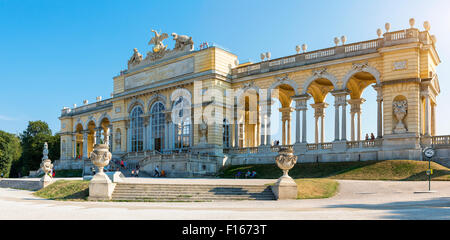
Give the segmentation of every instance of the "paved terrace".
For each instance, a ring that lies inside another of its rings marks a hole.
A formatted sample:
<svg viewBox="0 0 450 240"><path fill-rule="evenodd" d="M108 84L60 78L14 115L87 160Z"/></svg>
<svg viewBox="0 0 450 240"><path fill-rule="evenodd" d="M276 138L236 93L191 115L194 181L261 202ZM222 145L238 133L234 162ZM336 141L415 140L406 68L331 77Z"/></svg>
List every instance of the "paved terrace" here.
<svg viewBox="0 0 450 240"><path fill-rule="evenodd" d="M438 192L417 194L413 191L424 191L428 189L428 183L424 181L405 182L401 181L378 181L338 180L340 187L339 193L334 197L326 199L318 199L271 201L241 201L219 202L194 202L190 203L172 202L86 202L56 201L44 199L33 196L31 191L19 190L7 188L0 188L0 219L225 219L366 219L445 219L450 220L450 182L438 181L431 182L432 189ZM241 179L237 180L231 179L127 179L127 181L142 181L172 183L189 182L202 183L217 183L223 181L223 183L262 183L267 180Z"/></svg>

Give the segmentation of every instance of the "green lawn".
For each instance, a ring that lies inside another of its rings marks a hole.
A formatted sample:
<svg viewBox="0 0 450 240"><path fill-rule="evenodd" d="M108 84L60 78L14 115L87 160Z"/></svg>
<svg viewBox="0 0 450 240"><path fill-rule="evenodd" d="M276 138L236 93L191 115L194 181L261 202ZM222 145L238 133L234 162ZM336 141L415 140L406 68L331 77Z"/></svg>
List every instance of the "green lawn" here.
<svg viewBox="0 0 450 240"><path fill-rule="evenodd" d="M289 171L289 175L294 179L311 178L353 179L364 180L390 180L413 181L428 180L426 173L428 166L428 161L398 160L387 160L385 161L372 161L350 162L313 163L305 163L297 164ZM252 165L240 165L225 167L218 175L224 178L234 178L238 171L244 173L248 170L257 172L256 178L276 179L282 175L282 171L274 164L256 164ZM432 180L450 180L450 169L436 163L432 162L431 167L433 170Z"/></svg>
<svg viewBox="0 0 450 240"><path fill-rule="evenodd" d="M54 183L34 193L36 196L48 199L57 200L86 201L89 194L89 181L77 180L59 180Z"/></svg>
<svg viewBox="0 0 450 240"><path fill-rule="evenodd" d="M309 199L324 198L328 198L334 196L338 191L339 183L331 179L321 178L319 179L296 179L295 181L298 187L298 192L297 199Z"/></svg>

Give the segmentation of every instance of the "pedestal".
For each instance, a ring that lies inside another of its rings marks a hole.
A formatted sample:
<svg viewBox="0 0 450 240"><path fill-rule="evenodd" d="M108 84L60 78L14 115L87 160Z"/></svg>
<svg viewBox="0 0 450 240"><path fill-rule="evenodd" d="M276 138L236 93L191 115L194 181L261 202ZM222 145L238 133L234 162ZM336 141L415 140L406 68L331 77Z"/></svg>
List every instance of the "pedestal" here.
<svg viewBox="0 0 450 240"><path fill-rule="evenodd" d="M89 195L88 199L91 200L110 200L112 196L112 194L117 183L113 183L110 179L105 173L101 172L100 172L95 175L94 176L90 182L89 187Z"/></svg>
<svg viewBox="0 0 450 240"><path fill-rule="evenodd" d="M40 180L40 187L43 188L44 188L53 183L54 183L54 182L53 178L48 175L49 174L44 174L44 175Z"/></svg>
<svg viewBox="0 0 450 240"><path fill-rule="evenodd" d="M297 199L298 188L296 183L295 182L291 177L287 176L281 176L277 181L273 187L272 185L272 191L274 194L277 200Z"/></svg>

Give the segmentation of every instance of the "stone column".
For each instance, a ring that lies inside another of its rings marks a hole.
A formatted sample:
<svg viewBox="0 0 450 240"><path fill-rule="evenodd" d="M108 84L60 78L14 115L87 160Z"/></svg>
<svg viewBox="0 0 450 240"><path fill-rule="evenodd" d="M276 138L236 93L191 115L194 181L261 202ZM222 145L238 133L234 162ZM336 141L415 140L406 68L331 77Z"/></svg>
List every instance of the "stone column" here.
<svg viewBox="0 0 450 240"><path fill-rule="evenodd" d="M270 119L271 117L271 106L272 104L271 99L268 99L267 102L267 109L266 107L267 112L267 116L266 131L266 143L269 145L271 145L271 127L270 129L271 125Z"/></svg>
<svg viewBox="0 0 450 240"><path fill-rule="evenodd" d="M316 144L319 143L319 133L318 127L319 129L318 123L320 117L321 119L321 127L320 125L321 131L321 137L320 139L323 144L324 140L324 120L325 114L324 109L329 106L328 105L327 103L318 103L314 104L311 104L315 111L315 140Z"/></svg>
<svg viewBox="0 0 450 240"><path fill-rule="evenodd" d="M284 107L286 108L281 108L279 109L282 114L282 144L285 145L289 145L291 141L290 138L291 134L290 132L291 112L293 112L294 108L290 107Z"/></svg>
<svg viewBox="0 0 450 240"><path fill-rule="evenodd" d="M339 141L340 138L339 133L340 132L339 125L339 115L340 107L339 103L335 103L335 141Z"/></svg>
<svg viewBox="0 0 450 240"><path fill-rule="evenodd" d="M307 130L306 117L306 113L307 109L303 109L302 112L302 143L307 143Z"/></svg>
<svg viewBox="0 0 450 240"><path fill-rule="evenodd" d="M238 117L239 117L237 104L237 100L235 97L234 112L234 117L235 121L234 123L234 127L235 135L234 133L235 141L234 147L240 147L239 144L239 121Z"/></svg>
<svg viewBox="0 0 450 240"><path fill-rule="evenodd" d="M98 134L99 136L98 131L96 128L95 128L93 132L93 145L97 144L97 142L100 142L96 140L98 140Z"/></svg>
<svg viewBox="0 0 450 240"><path fill-rule="evenodd" d="M300 143L300 111L301 111L298 101L296 104L296 139L295 143Z"/></svg>
<svg viewBox="0 0 450 240"><path fill-rule="evenodd" d="M382 94L382 87L378 85L374 85L373 87L377 92L377 131L377 138L382 138L383 133L382 130L382 113L383 115L382 103L383 99Z"/></svg>
<svg viewBox="0 0 450 240"><path fill-rule="evenodd" d="M436 132L436 123L435 125L436 119L436 113L435 108L436 110L436 104L432 104L431 107L431 135L434 136L435 136Z"/></svg>
<svg viewBox="0 0 450 240"><path fill-rule="evenodd" d="M292 99L296 101L296 109L295 107L296 113L296 144L299 143L306 143L306 119L307 101L310 97L309 95L305 94L306 95L294 96ZM300 126L300 118L302 118L302 126ZM300 112L302 112L302 117L300 116Z"/></svg>
<svg viewBox="0 0 450 240"><path fill-rule="evenodd" d="M354 122L355 118L355 112L351 112L350 115L351 113L351 141L355 141L355 120Z"/></svg>
<svg viewBox="0 0 450 240"><path fill-rule="evenodd" d="M356 140L359 141L361 140L361 104L365 102L365 99L361 98L357 99L352 99L348 100L348 102L351 106L352 124L352 128L351 133L352 131L352 141L354 141L355 134L354 117L356 113L357 115L357 127Z"/></svg>
<svg viewBox="0 0 450 240"><path fill-rule="evenodd" d="M75 133L77 132L73 133L72 138L72 146L73 146L72 150L73 154L72 155L73 159L76 159L77 146L76 137L77 133Z"/></svg>
<svg viewBox="0 0 450 240"><path fill-rule="evenodd" d="M358 112L357 115L357 140L360 141L361 141L361 137L362 133L361 128L361 112Z"/></svg>
<svg viewBox="0 0 450 240"><path fill-rule="evenodd" d="M345 141L347 140L346 135L346 103L344 100L344 103L342 105L342 128L341 141Z"/></svg>
<svg viewBox="0 0 450 240"><path fill-rule="evenodd" d="M260 102L260 140L260 145L266 145L269 143L265 143L266 137L266 127L267 121L266 117L267 111L267 103L262 101L263 102Z"/></svg>
<svg viewBox="0 0 450 240"><path fill-rule="evenodd" d="M319 119L319 116L315 116L315 143L318 144L319 142L319 127L318 123Z"/></svg>
<svg viewBox="0 0 450 240"><path fill-rule="evenodd" d="M429 94L425 94L425 135L428 136L430 135L430 103Z"/></svg>
<svg viewBox="0 0 450 240"><path fill-rule="evenodd" d="M82 158L84 159L88 159L88 131L86 130L87 131L83 131L83 154Z"/></svg>

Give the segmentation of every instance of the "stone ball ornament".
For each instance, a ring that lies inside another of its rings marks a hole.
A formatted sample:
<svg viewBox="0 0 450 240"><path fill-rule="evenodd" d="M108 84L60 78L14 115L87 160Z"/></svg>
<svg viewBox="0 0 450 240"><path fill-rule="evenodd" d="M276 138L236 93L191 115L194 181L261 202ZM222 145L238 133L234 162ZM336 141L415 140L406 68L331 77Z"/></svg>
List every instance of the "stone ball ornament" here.
<svg viewBox="0 0 450 240"><path fill-rule="evenodd" d="M294 167L297 161L297 157L293 153L293 149L288 147L285 147L281 146L280 148L279 146L278 156L276 156L276 163L279 168L283 171L283 177L289 177L288 175L288 171Z"/></svg>
<svg viewBox="0 0 450 240"><path fill-rule="evenodd" d="M423 152L425 156L425 157L430 158L432 158L435 154L435 150L433 148L429 147L428 147L424 149Z"/></svg>
<svg viewBox="0 0 450 240"><path fill-rule="evenodd" d="M98 167L99 171L99 173L103 173L103 168L108 165L112 157L112 155L109 151L109 146L106 144L96 144L93 151L90 155L90 159L94 165Z"/></svg>

